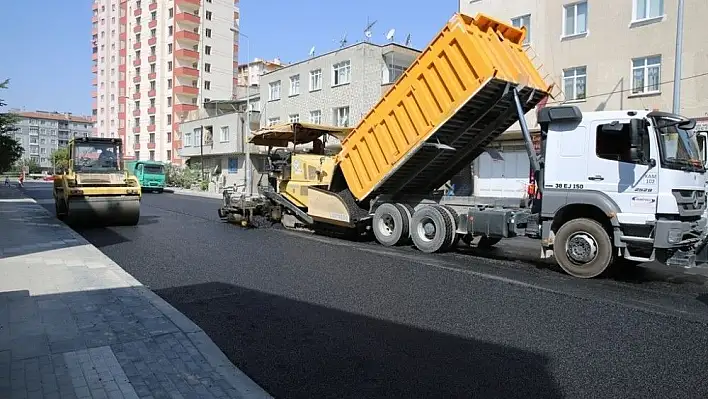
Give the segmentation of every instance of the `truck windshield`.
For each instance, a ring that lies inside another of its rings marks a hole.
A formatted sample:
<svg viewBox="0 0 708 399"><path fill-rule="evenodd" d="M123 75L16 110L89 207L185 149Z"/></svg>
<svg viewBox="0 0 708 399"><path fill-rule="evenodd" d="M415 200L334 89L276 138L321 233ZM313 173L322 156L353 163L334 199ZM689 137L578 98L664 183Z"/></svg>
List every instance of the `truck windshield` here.
<svg viewBox="0 0 708 399"><path fill-rule="evenodd" d="M81 172L93 172L102 173L120 171L121 155L120 146L112 143L104 143L86 142L76 141L74 149L75 170Z"/></svg>
<svg viewBox="0 0 708 399"><path fill-rule="evenodd" d="M678 121L668 118L654 118L654 123L657 128L659 141L661 146L662 154L662 162L666 168L703 172L705 171L700 158L699 146L694 134L680 127Z"/></svg>
<svg viewBox="0 0 708 399"><path fill-rule="evenodd" d="M164 170L163 166L159 165L144 165L144 172L148 174L164 174Z"/></svg>

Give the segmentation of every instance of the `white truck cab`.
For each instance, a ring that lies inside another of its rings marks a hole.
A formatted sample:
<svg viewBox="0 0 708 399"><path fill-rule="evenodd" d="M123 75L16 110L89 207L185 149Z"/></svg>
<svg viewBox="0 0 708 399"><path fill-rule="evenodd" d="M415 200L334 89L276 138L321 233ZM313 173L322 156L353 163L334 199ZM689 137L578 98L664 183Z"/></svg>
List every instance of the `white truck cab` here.
<svg viewBox="0 0 708 399"><path fill-rule="evenodd" d="M643 110L584 112L573 106L543 108L539 114L542 136L542 152L538 176L540 194L532 207L537 215L545 257L552 252L567 273L580 277L593 277L601 273L612 263L620 259L637 263L657 260L668 265L690 267L696 266L696 253L705 247L702 236L706 222L705 167L695 135L689 132L695 125L695 121L669 113Z"/></svg>

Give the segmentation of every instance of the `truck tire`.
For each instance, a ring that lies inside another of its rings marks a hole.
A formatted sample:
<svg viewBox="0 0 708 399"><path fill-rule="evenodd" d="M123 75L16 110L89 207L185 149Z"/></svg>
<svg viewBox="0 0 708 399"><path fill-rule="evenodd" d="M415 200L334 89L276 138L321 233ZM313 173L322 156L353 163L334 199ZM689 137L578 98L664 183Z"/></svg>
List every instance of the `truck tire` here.
<svg viewBox="0 0 708 399"><path fill-rule="evenodd" d="M57 198L55 198L55 212L58 219L62 221L65 220L68 212L68 210L65 203L66 202L61 199Z"/></svg>
<svg viewBox="0 0 708 399"><path fill-rule="evenodd" d="M412 242L410 234L410 228L412 221L412 217L414 213L414 208L410 205L402 203L396 203L396 207L400 209L404 218L407 222L407 233L404 238L402 238L400 245L408 245Z"/></svg>
<svg viewBox="0 0 708 399"><path fill-rule="evenodd" d="M449 219L451 225L452 233L451 237L445 244L443 251L448 251L453 248L457 246L459 239L458 235L456 234L457 226L457 213L452 207L441 205L436 205Z"/></svg>
<svg viewBox="0 0 708 399"><path fill-rule="evenodd" d="M378 242L385 246L392 246L399 245L406 241L409 235L409 221L406 216L403 208L389 203L384 203L377 208L374 214L372 222L372 227L376 238Z"/></svg>
<svg viewBox="0 0 708 399"><path fill-rule="evenodd" d="M451 221L446 212L435 206L426 206L419 209L414 213L411 226L411 235L414 245L421 251L427 253L431 253L444 251L446 243L448 246L454 236L454 232Z"/></svg>
<svg viewBox="0 0 708 399"><path fill-rule="evenodd" d="M613 248L611 240L607 232L601 224L591 219L581 218L568 221L559 228L554 240L554 255L561 268L569 275L580 278L594 278L604 273L612 263L612 254Z"/></svg>

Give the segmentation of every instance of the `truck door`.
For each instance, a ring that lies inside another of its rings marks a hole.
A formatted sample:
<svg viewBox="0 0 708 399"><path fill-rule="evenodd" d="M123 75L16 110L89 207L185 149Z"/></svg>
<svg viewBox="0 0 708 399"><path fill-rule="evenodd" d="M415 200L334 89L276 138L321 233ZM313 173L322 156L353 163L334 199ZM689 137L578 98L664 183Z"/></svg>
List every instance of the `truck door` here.
<svg viewBox="0 0 708 399"><path fill-rule="evenodd" d="M620 208L620 212L617 216L620 223L641 224L655 219L658 199L658 168L650 166L648 160L652 158L657 159L657 154L653 154L652 149L656 148L653 137L645 131L642 133L643 141L642 151L647 162L633 161L631 154L630 120L614 121L609 120L594 122L591 132L595 135L594 146L594 153L589 155L588 170L588 177L586 188L604 193L612 199Z"/></svg>

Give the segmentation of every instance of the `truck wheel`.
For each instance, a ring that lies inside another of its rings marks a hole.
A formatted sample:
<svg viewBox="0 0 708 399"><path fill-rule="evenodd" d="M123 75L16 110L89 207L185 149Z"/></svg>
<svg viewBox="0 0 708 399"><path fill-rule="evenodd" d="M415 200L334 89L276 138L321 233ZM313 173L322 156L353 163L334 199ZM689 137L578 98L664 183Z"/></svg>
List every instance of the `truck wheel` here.
<svg viewBox="0 0 708 399"><path fill-rule="evenodd" d="M56 200L55 198L55 211L56 215L59 220L63 220L66 218L67 212L67 208L63 200L57 198Z"/></svg>
<svg viewBox="0 0 708 399"><path fill-rule="evenodd" d="M411 235L413 242L418 249L426 253L430 253L444 251L445 245L451 242L454 235L454 231L451 223L446 213L442 210L434 206L425 206L414 213L411 226Z"/></svg>
<svg viewBox="0 0 708 399"><path fill-rule="evenodd" d="M582 278L594 278L605 272L612 262L612 243L608 234L601 224L594 220L583 218L569 221L562 225L558 231L554 240L554 255L558 263L565 272L572 276Z"/></svg>
<svg viewBox="0 0 708 399"><path fill-rule="evenodd" d="M456 227L457 219L457 212L452 208L448 206L440 205L436 206L448 217L452 230L452 234L448 241L445 244L443 251L447 251L454 247L456 247L459 240L457 233L456 235L457 225Z"/></svg>
<svg viewBox="0 0 708 399"><path fill-rule="evenodd" d="M377 208L373 216L372 225L375 236L378 242L385 246L392 246L399 245L407 239L409 235L409 221L405 214L404 208L388 203L384 203Z"/></svg>
<svg viewBox="0 0 708 399"><path fill-rule="evenodd" d="M410 231L410 227L412 222L412 217L414 213L414 208L408 204L400 203L396 203L397 207L402 210L403 217L407 220L408 231L405 238L400 245L407 245L411 243Z"/></svg>
<svg viewBox="0 0 708 399"><path fill-rule="evenodd" d="M501 241L501 237L494 237L482 236L477 244L477 248L488 249L492 247Z"/></svg>

